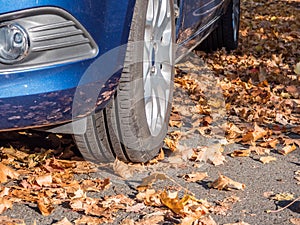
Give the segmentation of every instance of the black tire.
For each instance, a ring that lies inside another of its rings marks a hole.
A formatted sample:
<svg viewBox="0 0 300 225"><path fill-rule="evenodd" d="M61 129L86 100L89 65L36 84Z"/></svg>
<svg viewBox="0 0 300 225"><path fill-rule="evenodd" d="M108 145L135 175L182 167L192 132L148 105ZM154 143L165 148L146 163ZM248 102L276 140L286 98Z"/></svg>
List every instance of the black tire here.
<svg viewBox="0 0 300 225"><path fill-rule="evenodd" d="M74 135L78 147L84 157L88 160L96 162L106 162L113 161L116 157L122 161L139 162L146 162L156 156L163 144L164 138L167 132L169 118L171 107L171 101L173 89L173 65L170 74L171 78L169 86L170 90L170 94L167 100L168 104L164 121L159 133L155 135L152 134L147 124L147 119L145 109L143 74L143 56L144 52L142 43L145 36L146 17L148 2L153 0L136 1L129 37L127 50L123 70L118 88L114 97L105 109L87 117L87 130L85 134L81 135ZM171 22L171 38L174 44L175 32L173 0L169 0L171 14L167 14Z"/></svg>
<svg viewBox="0 0 300 225"><path fill-rule="evenodd" d="M201 50L207 52L216 51L214 50L220 49L224 47L228 51L235 50L238 46L239 33L240 17L240 0L231 0L231 1L224 15L220 19L215 30L213 30L211 34L197 47L197 50Z"/></svg>

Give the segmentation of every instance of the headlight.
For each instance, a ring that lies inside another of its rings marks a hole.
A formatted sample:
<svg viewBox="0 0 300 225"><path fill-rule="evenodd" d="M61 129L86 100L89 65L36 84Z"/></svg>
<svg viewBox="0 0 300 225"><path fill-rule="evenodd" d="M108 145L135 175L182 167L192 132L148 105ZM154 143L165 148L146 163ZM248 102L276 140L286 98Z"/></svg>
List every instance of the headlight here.
<svg viewBox="0 0 300 225"><path fill-rule="evenodd" d="M12 63L20 61L27 56L29 48L29 40L28 36L26 32L20 25L16 24L3 23L5 24L0 24L0 61L1 63L12 64Z"/></svg>

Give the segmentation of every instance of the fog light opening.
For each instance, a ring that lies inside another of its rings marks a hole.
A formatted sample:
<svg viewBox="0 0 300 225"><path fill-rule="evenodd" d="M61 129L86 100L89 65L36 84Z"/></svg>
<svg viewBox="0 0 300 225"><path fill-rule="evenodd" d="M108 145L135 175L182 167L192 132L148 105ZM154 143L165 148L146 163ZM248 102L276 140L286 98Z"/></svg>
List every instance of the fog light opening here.
<svg viewBox="0 0 300 225"><path fill-rule="evenodd" d="M29 38L27 33L23 27L18 24L6 23L2 23L4 24L0 24L0 63L11 64L16 63L22 60L28 55L29 47Z"/></svg>

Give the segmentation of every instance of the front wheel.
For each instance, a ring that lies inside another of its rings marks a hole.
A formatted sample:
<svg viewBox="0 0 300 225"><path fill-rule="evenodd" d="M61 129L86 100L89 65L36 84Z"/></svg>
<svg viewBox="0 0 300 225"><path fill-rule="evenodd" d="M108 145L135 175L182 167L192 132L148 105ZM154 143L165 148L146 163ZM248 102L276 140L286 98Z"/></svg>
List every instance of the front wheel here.
<svg viewBox="0 0 300 225"><path fill-rule="evenodd" d="M173 72L175 27L174 20L174 8L173 0L149 0L147 1L136 1L129 37L123 70L117 92L112 100L105 109L88 116L87 121L87 130L85 134L74 136L79 149L84 157L89 160L96 162L105 162L114 160L116 157L124 161L140 162L144 162L148 161L154 157L162 146L167 131L172 99L174 70Z"/></svg>

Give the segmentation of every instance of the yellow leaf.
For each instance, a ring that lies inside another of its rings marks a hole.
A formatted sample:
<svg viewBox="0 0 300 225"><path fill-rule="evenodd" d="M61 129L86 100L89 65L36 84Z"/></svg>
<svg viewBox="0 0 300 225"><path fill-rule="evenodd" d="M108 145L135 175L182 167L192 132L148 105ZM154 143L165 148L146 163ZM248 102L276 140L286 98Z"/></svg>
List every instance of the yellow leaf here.
<svg viewBox="0 0 300 225"><path fill-rule="evenodd" d="M175 213L177 214L181 214L183 212L184 204L186 201L186 197L184 196L182 200L179 200L177 191L172 193L164 191L160 195L161 202Z"/></svg>

